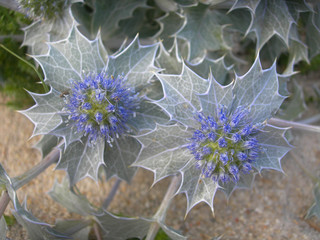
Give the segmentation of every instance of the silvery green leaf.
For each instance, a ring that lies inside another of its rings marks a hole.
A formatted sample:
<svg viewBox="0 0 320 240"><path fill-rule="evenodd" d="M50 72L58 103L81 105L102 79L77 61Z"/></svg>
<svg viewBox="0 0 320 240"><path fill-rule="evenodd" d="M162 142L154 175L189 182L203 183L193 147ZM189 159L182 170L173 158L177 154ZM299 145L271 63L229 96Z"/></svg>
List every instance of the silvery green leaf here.
<svg viewBox="0 0 320 240"><path fill-rule="evenodd" d="M2 216L0 220L0 240L6 240L7 225L5 220L3 216Z"/></svg>
<svg viewBox="0 0 320 240"><path fill-rule="evenodd" d="M230 75L232 67L232 66L227 67L224 61L224 57L222 57L216 60L212 59L206 58L200 63L195 65L191 64L188 64L189 67L200 76L206 79L207 78L209 77L210 73L211 72L213 76L219 84L226 85L231 82L230 79Z"/></svg>
<svg viewBox="0 0 320 240"><path fill-rule="evenodd" d="M156 59L157 66L162 69L163 69L162 73L169 74L179 74L181 73L183 64L181 60L177 55L177 44L175 40L174 45L174 47L169 51L167 51L161 42L160 47L159 53Z"/></svg>
<svg viewBox="0 0 320 240"><path fill-rule="evenodd" d="M45 223L38 219L29 212L26 208L26 202L21 206L16 193L12 185L12 181L0 163L0 183L2 186L5 185L6 189L13 204L14 208L15 209L11 211L17 220L27 231L30 239L42 239L47 240L68 239L70 238L53 229L49 224Z"/></svg>
<svg viewBox="0 0 320 240"><path fill-rule="evenodd" d="M203 93L207 90L209 82L199 76L193 72L190 68L183 64L182 71L180 75L158 74L157 75L162 84L164 91L165 97L157 103L166 110L173 120L177 120L183 124L188 125L190 124L190 118L193 118L195 111L200 108L200 102L196 94Z"/></svg>
<svg viewBox="0 0 320 240"><path fill-rule="evenodd" d="M146 236L150 226L153 221L148 219L142 218L131 218L119 217L115 216L108 212L104 212L104 214L95 217L98 223L103 231L102 235L103 239L108 240L120 240L132 238L137 238L141 239Z"/></svg>
<svg viewBox="0 0 320 240"><path fill-rule="evenodd" d="M275 34L279 36L286 44L288 47L289 41L289 31L291 26L294 22L294 20L290 13L287 5L284 0L276 0L262 1L256 0L260 2L256 8L255 13L253 17L252 23L247 32L247 33L251 32L255 32L257 39L256 51L262 48L267 41Z"/></svg>
<svg viewBox="0 0 320 240"><path fill-rule="evenodd" d="M68 36L71 29L74 21L70 14L70 9L71 8L67 7L61 17L55 18L51 20L47 20L43 19L39 20L24 28L23 30L25 33L24 40L21 46L27 46L31 47L31 53L34 55L39 55L46 54L49 49L47 42L56 41L64 39Z"/></svg>
<svg viewBox="0 0 320 240"><path fill-rule="evenodd" d="M199 94L198 98L199 97L202 109L201 110L204 114L209 115L211 115L216 112L216 109L222 106L229 107L230 107L232 103L234 98L232 88L232 84L225 86L220 85L213 77L211 74L209 77L209 82L210 84L208 90L203 94Z"/></svg>
<svg viewBox="0 0 320 240"><path fill-rule="evenodd" d="M27 110L19 111L31 120L34 123L35 127L32 135L46 134L48 133L61 124L62 121L59 113L65 105L63 99L59 97L59 93L55 90L51 88L50 92L43 94L38 94L29 92L33 98L36 104Z"/></svg>
<svg viewBox="0 0 320 240"><path fill-rule="evenodd" d="M55 225L54 229L67 235L72 237L72 239L79 240L88 240L89 238L89 234L91 230L91 226L92 222L91 220L58 220Z"/></svg>
<svg viewBox="0 0 320 240"><path fill-rule="evenodd" d="M213 212L213 200L216 192L219 187L218 182L213 181L211 178L206 178L202 177L201 170L196 168L194 162L193 156L188 163L187 162L182 170L181 168L182 176L182 183L177 193L185 193L187 198L187 207L186 214L196 205L201 202L207 203L210 207Z"/></svg>
<svg viewBox="0 0 320 240"><path fill-rule="evenodd" d="M156 5L162 10L166 12L173 12L178 10L178 7L177 3L174 2L174 0L155 0Z"/></svg>
<svg viewBox="0 0 320 240"><path fill-rule="evenodd" d="M150 133L138 136L135 136L139 141L142 144L142 148L138 161L133 164L135 166L139 166L154 172L154 183L168 176L176 174L192 157L189 150L185 147L181 147L189 144L188 138L192 137L192 133L178 125L174 125L168 126L157 125L156 129L151 132Z"/></svg>
<svg viewBox="0 0 320 240"><path fill-rule="evenodd" d="M69 182L66 178L60 183L59 184L56 180L53 187L48 193L51 198L63 206L68 209L69 213L70 212L76 213L82 216L88 216L94 214L92 213L97 213L97 209L92 206L85 196L75 194L71 188L70 190Z"/></svg>
<svg viewBox="0 0 320 240"><path fill-rule="evenodd" d="M83 142L81 141L76 141L70 144L64 151L62 150L61 156L57 165L56 169L64 169L68 174L70 181L71 186L87 176L97 181L98 179L98 170L100 165L104 165L104 159L103 155L105 142L101 140L93 144L89 142L88 138L83 138Z"/></svg>
<svg viewBox="0 0 320 240"><path fill-rule="evenodd" d="M177 34L177 37L184 39L188 41L189 50L189 54L187 60L193 63L197 63L202 61L205 56L207 51L214 51L228 48L225 43L223 39L223 29L224 27L221 23L221 19L226 19L225 13L218 10L211 9L209 6L201 4L197 6L188 8L184 8L184 12L186 20L186 23Z"/></svg>
<svg viewBox="0 0 320 240"><path fill-rule="evenodd" d="M135 9L139 7L146 7L145 1L137 0L122 1L114 0L97 0L92 2L92 5L89 7L90 11L87 10L88 6L85 4L79 3L73 4L72 9L72 13L75 18L80 24L80 28L83 33L89 38L94 39L100 29L101 35L103 40L106 40L113 36L117 31L119 27L119 21L130 17Z"/></svg>
<svg viewBox="0 0 320 240"><path fill-rule="evenodd" d="M175 240L187 240L187 237L182 236L182 235L173 229L169 227L163 223L159 223L159 224L161 228L170 238L170 239Z"/></svg>
<svg viewBox="0 0 320 240"><path fill-rule="evenodd" d="M243 8L247 8L252 14L255 14L256 9L261 0L236 0L231 9L229 10L231 11L235 9Z"/></svg>
<svg viewBox="0 0 320 240"><path fill-rule="evenodd" d="M313 216L318 217L316 218L320 219L320 187L319 183L314 186L313 192L315 200L314 204L310 207L306 216L306 218L311 218Z"/></svg>
<svg viewBox="0 0 320 240"><path fill-rule="evenodd" d="M64 139L65 147L68 147L69 144L76 141L79 141L80 139L83 135L83 133L78 131L77 128L73 122L69 120L67 116L63 115L61 115L62 121L63 122L50 132L50 134L55 134L53 135L61 137Z"/></svg>
<svg viewBox="0 0 320 240"><path fill-rule="evenodd" d="M308 5L305 0L287 0L286 3L290 12L292 16L295 21L298 21L300 13L303 12L311 12L312 10Z"/></svg>
<svg viewBox="0 0 320 240"><path fill-rule="evenodd" d="M90 41L80 34L74 25L68 39L54 43L50 43L50 48L48 54L33 57L38 61L44 72L45 77L45 81L49 83L52 87L61 92L63 92L70 89L70 80L79 81L82 79L83 74L87 74L93 72L100 72L104 65L103 59L101 57L99 51L100 45L98 39Z"/></svg>
<svg viewBox="0 0 320 240"><path fill-rule="evenodd" d="M248 174L243 174L237 183L236 185L235 183L230 181L230 182L223 184L221 184L219 190L223 191L227 197L229 200L229 198L233 192L237 189L250 189L252 186L256 173L252 173Z"/></svg>
<svg viewBox="0 0 320 240"><path fill-rule="evenodd" d="M251 164L260 172L263 168L274 169L279 171L283 171L281 167L281 160L288 151L292 149L291 145L288 142L285 138L284 135L287 129L279 128L271 125L267 125L263 130L256 135L256 139L257 139L261 148L261 152L259 154L259 159Z"/></svg>
<svg viewBox="0 0 320 240"><path fill-rule="evenodd" d="M134 138L130 136L123 136L125 137L116 138L112 144L112 148L107 142L105 146L104 157L104 161L106 168L105 167L107 178L111 178L115 175L120 178L128 182L130 182L132 178L136 172L137 168L131 166L136 160L140 150L140 145L138 141Z"/></svg>
<svg viewBox="0 0 320 240"><path fill-rule="evenodd" d="M128 121L128 124L133 127L137 130L140 131L144 130L149 129L151 130L155 128L156 124L156 123L161 124L165 124L169 121L169 117L168 116L164 111L164 110L157 105L152 103L146 99L141 102L141 103L138 110L136 112L136 116L132 118Z"/></svg>
<svg viewBox="0 0 320 240"><path fill-rule="evenodd" d="M284 103L281 109L281 112L279 112L279 116L283 119L289 120L293 120L300 117L302 113L306 110L307 107L304 101L304 99L303 88L296 82L298 81L293 81L293 91L287 100L289 101L285 102Z"/></svg>
<svg viewBox="0 0 320 240"><path fill-rule="evenodd" d="M44 223L35 217L26 209L26 204L22 207L18 201L16 194L14 192L14 195L9 197L15 197L11 200L14 202L14 206L15 208L12 213L14 215L18 222L20 224L27 230L29 238L32 239L55 240L60 239L70 239L70 237L63 234L53 229L49 224L45 223Z"/></svg>
<svg viewBox="0 0 320 240"><path fill-rule="evenodd" d="M276 71L276 67L275 63L268 69L262 70L261 64L258 56L255 61L253 65L247 73L241 77L237 76L233 88L233 93L236 97L233 103L235 107L236 106L245 106L250 108L250 117L253 123L262 122L265 120L270 118L279 108L283 101L285 97L281 96L278 91L278 75Z"/></svg>
<svg viewBox="0 0 320 240"><path fill-rule="evenodd" d="M174 0L175 2L182 6L192 6L197 5L197 0Z"/></svg>
<svg viewBox="0 0 320 240"><path fill-rule="evenodd" d="M118 54L114 56L110 56L108 63L105 70L110 74L117 76L122 74L128 79L127 83L133 87L136 88L146 84L151 78L157 70L153 63L154 61L156 52L158 48L157 44L149 46L141 46L139 42L138 35L133 41L132 41L128 47Z"/></svg>
<svg viewBox="0 0 320 240"><path fill-rule="evenodd" d="M34 147L40 151L42 156L42 158L44 158L58 145L59 141L59 140L56 136L52 135L44 135Z"/></svg>
<svg viewBox="0 0 320 240"><path fill-rule="evenodd" d="M159 23L160 27L160 31L153 37L161 40L163 45L166 49L171 49L171 48L175 42L174 40L174 36L183 25L185 22L185 17L182 15L176 12L169 12L171 13L167 13L163 16L156 20Z"/></svg>
<svg viewBox="0 0 320 240"><path fill-rule="evenodd" d="M309 58L311 59L320 53L320 43L319 38L320 40L320 10L320 6L317 7L317 12L315 13L310 13L306 27L306 38L307 44L309 48Z"/></svg>

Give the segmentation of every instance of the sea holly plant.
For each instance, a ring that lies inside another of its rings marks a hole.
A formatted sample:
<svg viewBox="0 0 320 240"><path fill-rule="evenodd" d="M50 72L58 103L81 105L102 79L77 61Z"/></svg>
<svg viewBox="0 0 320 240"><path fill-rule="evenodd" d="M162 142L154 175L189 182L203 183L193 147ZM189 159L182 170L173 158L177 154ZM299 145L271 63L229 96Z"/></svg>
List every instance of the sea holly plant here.
<svg viewBox="0 0 320 240"><path fill-rule="evenodd" d="M164 87L164 98L157 102L170 116L172 120L178 122L173 125L167 126L159 124L153 131L136 137L143 146L138 160L134 165L148 169L154 172L154 182L171 175L182 174L182 181L177 193L185 193L187 197L187 213L197 204L201 202L207 203L213 211L213 201L215 194L218 189L225 191L228 195L235 189L252 183L248 179L252 179L255 173L265 169L274 169L282 172L281 159L291 148L284 136L285 130L268 124L268 120L279 108L285 98L278 93L278 76L274 65L268 69L262 69L258 56L251 68L244 76L237 76L233 82L225 86L220 85L210 74L209 79L204 79L197 75L185 65L180 75L156 74Z"/></svg>
<svg viewBox="0 0 320 240"><path fill-rule="evenodd" d="M64 140L61 149L61 156L56 169L66 169L72 185L87 176L97 180L99 167L104 164L108 178L116 176L129 182L137 169L127 167L135 161L141 145L131 136L137 132L153 128L156 121L165 123L168 119L164 112L148 98L144 95L142 90L148 87L149 81L157 68L152 65L158 45L146 46L141 46L137 38L124 50L113 56L106 56L98 39L90 41L81 35L75 26L66 40L51 43L48 54L34 57L44 71L46 83L50 84L51 90L45 94L38 94L30 93L34 98L36 105L22 112L35 124L34 135L43 134L53 135ZM103 58L107 58L106 64Z"/></svg>
<svg viewBox="0 0 320 240"><path fill-rule="evenodd" d="M214 212L214 198L219 189L229 197L235 189L251 187L255 176L266 168L283 172L280 161L292 147L284 136L288 127L320 132L319 127L288 121L300 117L305 108L302 83L295 77L294 87L290 97L291 76L297 73L297 63L301 61L310 62L318 53L320 27L319 6L315 1L271 0L187 0L151 0L145 1L89 0L19 1L11 0L0 4L26 14L34 23L24 28L25 34L22 45L27 46L32 58L44 75L44 94L29 92L35 102L34 106L22 111L35 125L33 135L43 135L36 147L41 151L43 160L22 175L10 177L0 164L0 239L5 239L7 226L2 215L10 200L13 204L12 211L16 219L27 231L30 239L155 239L159 229L171 239L187 239L180 232L166 225L167 211L174 196L183 192L187 197L186 215L199 203L204 202ZM109 207L122 180L130 183L139 167L154 172L154 184L170 176L171 182L157 211L151 216L116 216ZM18 198L16 192L52 164L56 164L56 169L65 169L67 177L60 183L56 182L49 193L50 197L71 212L78 215L77 219L59 220L53 225L45 223L34 216ZM115 177L115 183L106 199L98 206L93 205L77 188L86 176L98 182ZM319 183L315 182L314 194L315 202L309 210L306 217L319 216ZM14 55L8 48L1 44L2 48Z"/></svg>

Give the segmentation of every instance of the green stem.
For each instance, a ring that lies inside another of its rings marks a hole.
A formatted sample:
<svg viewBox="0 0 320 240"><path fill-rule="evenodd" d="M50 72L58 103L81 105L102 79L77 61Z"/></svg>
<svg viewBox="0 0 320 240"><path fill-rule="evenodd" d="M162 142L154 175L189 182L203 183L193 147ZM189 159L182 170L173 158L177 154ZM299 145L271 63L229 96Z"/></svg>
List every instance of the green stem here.
<svg viewBox="0 0 320 240"><path fill-rule="evenodd" d="M160 206L153 218L155 221L150 226L148 233L146 237L146 240L153 240L155 237L160 227L159 222L164 222L166 217L167 209L168 209L173 198L180 184L181 179L181 175L173 177L165 195L165 196L162 201Z"/></svg>
<svg viewBox="0 0 320 240"><path fill-rule="evenodd" d="M278 125L276 126L283 127L291 127L295 129L305 130L308 131L320 133L320 127L318 126L311 125L307 124L290 121L285 120L276 118L273 118L269 119L268 123Z"/></svg>
<svg viewBox="0 0 320 240"><path fill-rule="evenodd" d="M43 79L41 75L36 68L36 67L29 62L24 59L16 54L14 52L7 48L2 44L0 44L0 48L1 47L8 52L26 64L32 68L33 68L37 75L41 81L44 89L46 91L44 92L49 92L48 86L45 84Z"/></svg>
<svg viewBox="0 0 320 240"><path fill-rule="evenodd" d="M10 201L10 198L7 191L3 191L2 195L0 199L0 218L1 218L6 208Z"/></svg>

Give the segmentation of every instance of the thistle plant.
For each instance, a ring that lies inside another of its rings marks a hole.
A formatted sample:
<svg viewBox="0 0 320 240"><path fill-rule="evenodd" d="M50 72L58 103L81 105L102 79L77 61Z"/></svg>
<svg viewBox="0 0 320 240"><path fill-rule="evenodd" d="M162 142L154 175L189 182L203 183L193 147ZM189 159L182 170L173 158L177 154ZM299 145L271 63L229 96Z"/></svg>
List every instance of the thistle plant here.
<svg viewBox="0 0 320 240"><path fill-rule="evenodd" d="M174 196L183 192L187 197L186 216L198 203L205 202L214 212L214 199L218 190L223 191L229 198L234 189L251 187L257 174L268 169L283 172L281 160L292 148L285 134L291 127L320 133L319 127L292 121L305 111L301 83L293 83L293 97L289 97L290 79L296 72L296 64L301 61L308 62L319 53L320 23L318 3L310 1L269 0L265 1L219 0L215 1L145 0L119 1L115 0L53 1L20 1L12 3L20 4L16 11L28 12L33 23L24 29L25 37L22 44L29 47L32 58L38 66L37 74L42 81L39 71L43 71L45 94L29 92L36 105L21 112L35 124L32 136L43 135L36 147L42 152L43 160L20 176L10 177L0 164L0 217L11 200L13 203L13 215L27 231L30 239L154 239L160 228L171 239L188 239L177 229L173 229L166 224L167 211ZM138 168L143 168L154 172L154 184L167 177L171 177L171 182L161 204L153 216L120 217L109 211L108 207L122 181L131 182ZM49 225L32 215L25 202L20 204L16 192L52 164L56 164L56 169L66 170L66 178L61 182L56 182L49 193L50 197L70 211L79 215L80 219L59 220L55 225ZM116 178L115 184L101 206L95 206L76 188L86 176L98 182ZM306 215L319 217L319 182L315 181L315 202ZM2 216L0 223L0 239L6 238L6 224ZM275 58L286 55L285 65Z"/></svg>

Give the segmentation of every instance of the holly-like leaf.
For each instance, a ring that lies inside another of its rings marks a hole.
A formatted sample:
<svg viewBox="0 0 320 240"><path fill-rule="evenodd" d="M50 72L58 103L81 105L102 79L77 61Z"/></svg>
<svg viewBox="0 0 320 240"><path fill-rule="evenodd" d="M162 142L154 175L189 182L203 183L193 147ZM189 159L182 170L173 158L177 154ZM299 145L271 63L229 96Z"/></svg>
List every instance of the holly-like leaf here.
<svg viewBox="0 0 320 240"><path fill-rule="evenodd" d="M6 240L7 225L5 220L3 216L2 216L0 220L0 240Z"/></svg>
<svg viewBox="0 0 320 240"><path fill-rule="evenodd" d="M147 7L145 1L137 0L122 1L114 0L97 0L92 2L92 5L88 5L81 3L76 3L72 5L72 13L75 18L80 24L80 29L88 38L94 39L99 31L99 29L101 33L102 39L106 40L113 36L118 31L119 27L119 21L131 17L134 10L139 7ZM86 10L90 8L90 11Z"/></svg>
<svg viewBox="0 0 320 240"><path fill-rule="evenodd" d="M108 73L115 76L120 75L124 75L128 80L129 85L135 88L140 87L148 82L157 70L153 64L156 52L158 48L157 44L149 46L141 46L138 39L138 35L132 42L131 42L129 46L118 54L114 56L110 56L108 63L105 69Z"/></svg>
<svg viewBox="0 0 320 240"><path fill-rule="evenodd" d="M165 48L161 42L160 47L159 53L156 59L156 62L158 67L163 69L162 73L169 74L180 74L182 70L182 66L183 66L181 59L177 56L177 44L175 40L174 45L174 47L168 52Z"/></svg>
<svg viewBox="0 0 320 240"><path fill-rule="evenodd" d="M160 26L160 30L154 38L157 38L161 40L163 45L166 49L171 49L171 48L174 44L174 37L178 31L183 25L185 22L185 17L182 15L176 12L171 12L167 13L158 19L157 20ZM171 24L174 23L176 24Z"/></svg>
<svg viewBox="0 0 320 240"><path fill-rule="evenodd" d="M255 14L256 9L258 5L260 2L260 0L236 0L232 7L229 11L231 11L235 9L243 8L247 8L252 14Z"/></svg>
<svg viewBox="0 0 320 240"><path fill-rule="evenodd" d="M175 75L157 74L157 76L161 82L164 90L165 97L157 103L166 110L170 115L173 120L177 120L185 125L189 125L190 123L189 119L192 118L195 111L200 108L200 103L198 98L195 94L204 93L207 89L209 82L196 74L189 68L185 64L180 75Z"/></svg>
<svg viewBox="0 0 320 240"><path fill-rule="evenodd" d="M48 133L61 124L62 120L59 114L65 105L65 103L62 98L59 97L60 93L53 89L51 89L49 93L43 94L30 93L36 103L37 104L28 109L20 112L30 119L34 123L35 127L33 132L33 136L35 135L46 134Z"/></svg>
<svg viewBox="0 0 320 240"><path fill-rule="evenodd" d="M31 53L34 55L39 55L46 54L49 49L47 42L56 41L64 39L68 36L73 25L73 19L70 14L70 8L66 6L65 10L61 16L50 20L41 19L22 29L25 32L24 39L22 46L27 46L31 47ZM76 2L76 0L72 0L72 2Z"/></svg>
<svg viewBox="0 0 320 240"><path fill-rule="evenodd" d="M48 54L34 57L38 61L44 72L46 82L50 84L53 88L63 93L64 92L70 90L71 81L81 81L83 74L94 73L100 72L104 66L104 62L99 52L99 40L90 41L83 36L74 26L71 31L69 38L63 41L60 41L56 43L50 43L50 48Z"/></svg>
<svg viewBox="0 0 320 240"><path fill-rule="evenodd" d="M26 200L22 207L16 193L13 187L12 181L0 163L0 181L1 187L5 186L6 189L13 204L14 208L15 209L11 211L19 223L27 230L29 238L32 239L56 240L59 239L70 239L69 237L53 229L49 224L45 223L38 219L29 212L26 208Z"/></svg>
<svg viewBox="0 0 320 240"><path fill-rule="evenodd" d="M92 222L89 220L58 220L55 225L54 229L67 235L71 237L76 240L88 240L89 238L89 234L91 230L91 226Z"/></svg>
<svg viewBox="0 0 320 240"><path fill-rule="evenodd" d="M82 216L88 216L93 214L94 213L99 213L98 210L91 205L85 196L76 194L71 190L69 185L69 181L65 178L62 182L63 183L58 183L56 180L53 187L48 193L51 198L63 206L68 209L69 213L70 212L76 213Z"/></svg>
<svg viewBox="0 0 320 240"><path fill-rule="evenodd" d="M200 76L204 78L208 78L210 74L211 73L218 83L223 84L221 85L226 85L231 82L230 79L230 75L232 67L232 66L227 67L224 61L224 57L215 60L213 59L206 58L200 63L195 65L189 64L188 65L190 68Z"/></svg>
<svg viewBox="0 0 320 240"><path fill-rule="evenodd" d="M261 122L271 117L279 108L285 98L279 94L278 90L279 86L278 81L278 76L276 70L276 65L274 64L268 69L262 70L261 64L258 56L250 70L244 75L240 77L237 76L233 89L233 93L236 97L233 103L236 106L245 106L250 108L250 116L253 122Z"/></svg>
<svg viewBox="0 0 320 240"><path fill-rule="evenodd" d="M98 181L98 170L101 165L104 165L104 156L103 158L104 150L104 146L105 144L103 140L98 141L92 145L87 138L84 138L83 141L77 141L70 144L62 153L58 163L56 169L64 169L67 171L70 181L71 185L74 185L75 183L88 176L94 180Z"/></svg>
<svg viewBox="0 0 320 240"><path fill-rule="evenodd" d="M68 119L68 116L62 115L61 114L62 121L63 122L49 133L52 134L56 136L64 138L65 148L69 146L70 143L77 141L79 141L83 135L83 133L78 131L78 130L74 123Z"/></svg>
<svg viewBox="0 0 320 240"><path fill-rule="evenodd" d="M161 124L165 124L169 121L169 117L168 116L163 110L163 109L147 100L141 102L140 106L136 113L136 116L128 121L128 125L129 124L139 131L150 129L149 130L155 129L156 123Z"/></svg>
<svg viewBox="0 0 320 240"><path fill-rule="evenodd" d="M177 37L184 39L188 41L189 50L189 54L187 60L193 63L197 63L202 61L205 56L207 51L214 51L228 48L225 43L223 39L223 30L224 26L221 20L226 18L225 13L223 13L218 10L213 10L208 6L200 3L197 7L184 8L184 12L186 20L186 23L181 30L177 33Z"/></svg>
<svg viewBox="0 0 320 240"><path fill-rule="evenodd" d="M256 137L262 149L259 157L259 161L254 162L253 165L259 172L264 168L273 169L280 171L283 171L281 167L281 160L288 151L292 149L291 145L288 142L284 137L285 131L288 129L279 128L271 125L267 125L263 130L263 131L256 135Z"/></svg>
<svg viewBox="0 0 320 240"><path fill-rule="evenodd" d="M112 144L112 148L107 142L105 146L104 157L104 161L106 168L105 167L107 178L111 178L115 175L124 180L130 182L137 170L137 168L131 166L136 160L140 150L140 145L138 141L132 137L128 136L124 136L124 137L116 139Z"/></svg>
<svg viewBox="0 0 320 240"><path fill-rule="evenodd" d="M114 240L118 240L127 239L135 237L141 239L146 236L152 221L144 218L129 218L119 217L115 216L105 211L103 215L96 216L97 221L103 231L103 239Z"/></svg>
<svg viewBox="0 0 320 240"><path fill-rule="evenodd" d="M306 216L306 218L310 218L314 216L320 219L320 183L316 184L313 190L313 192L315 200L314 204L310 207Z"/></svg>
<svg viewBox="0 0 320 240"><path fill-rule="evenodd" d="M166 126L157 125L156 129L155 129L150 133L142 135L136 137L142 145L142 150L139 156L139 160L132 165L142 167L154 172L154 183L168 176L176 174L192 157L190 154L189 150L184 147L182 147L189 143L187 139L193 135L178 125Z"/></svg>
<svg viewBox="0 0 320 240"><path fill-rule="evenodd" d="M304 97L303 90L302 86L297 83L297 81L293 81L293 91L287 102L284 102L283 106L281 107L281 111L279 111L279 116L283 119L289 120L293 120L300 117L303 112L307 109L307 107L304 101Z"/></svg>
<svg viewBox="0 0 320 240"><path fill-rule="evenodd" d="M214 181L210 178L202 178L201 170L195 168L194 161L193 157L184 167L181 171L182 173L182 183L178 191L180 193L185 193L187 197L187 207L186 214L196 205L201 202L207 203L210 207L213 212L213 200L216 192L219 186L218 183Z"/></svg>
<svg viewBox="0 0 320 240"><path fill-rule="evenodd" d="M251 32L255 32L257 38L256 51L262 48L269 39L275 34L279 36L286 44L288 47L289 41L289 33L291 25L294 23L294 20L290 13L287 5L284 0L277 0L263 1L257 0L254 2L260 2L256 8L252 23L247 32L247 33Z"/></svg>
<svg viewBox="0 0 320 240"><path fill-rule="evenodd" d="M320 40L319 42L320 36L320 6L318 6L315 13L310 13L308 19L308 21L306 27L306 38L307 44L309 48L309 58L311 59L320 53Z"/></svg>

